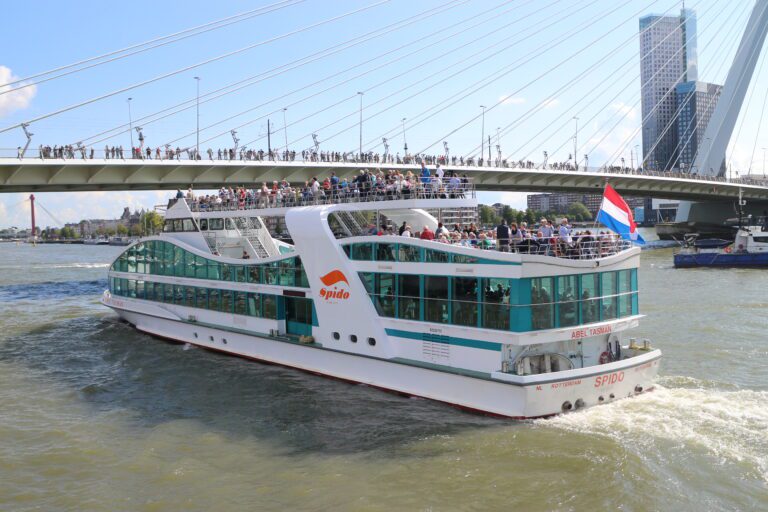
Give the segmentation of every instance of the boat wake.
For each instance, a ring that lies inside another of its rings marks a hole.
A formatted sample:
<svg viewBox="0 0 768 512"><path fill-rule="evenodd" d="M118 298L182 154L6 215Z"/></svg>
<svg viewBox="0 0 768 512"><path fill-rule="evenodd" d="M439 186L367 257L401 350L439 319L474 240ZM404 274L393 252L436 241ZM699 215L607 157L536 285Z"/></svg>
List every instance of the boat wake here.
<svg viewBox="0 0 768 512"><path fill-rule="evenodd" d="M623 445L658 451L658 445L670 445L707 454L722 463L746 464L768 483L768 437L765 433L765 427L768 423L768 391L718 389L711 383L687 377L668 377L660 379L654 391L632 398L537 422L541 426L553 427L579 433L609 437Z"/></svg>

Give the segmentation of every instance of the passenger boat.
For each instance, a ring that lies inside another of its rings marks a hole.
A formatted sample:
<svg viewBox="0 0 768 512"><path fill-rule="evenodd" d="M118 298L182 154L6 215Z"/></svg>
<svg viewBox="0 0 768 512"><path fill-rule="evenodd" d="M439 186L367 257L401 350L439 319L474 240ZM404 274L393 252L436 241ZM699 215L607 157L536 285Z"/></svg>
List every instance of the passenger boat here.
<svg viewBox="0 0 768 512"><path fill-rule="evenodd" d="M768 267L768 227L763 220L756 225L740 226L737 231L733 241L721 239L701 239L695 234L687 235L679 251L674 254L674 265L678 268L707 267L734 267L763 268Z"/></svg>
<svg viewBox="0 0 768 512"><path fill-rule="evenodd" d="M662 352L628 335L641 318L638 308L638 268L641 249L621 240L596 241L576 249L559 246L556 241L522 245L505 252L411 238L373 234L372 226L409 224L417 229L437 227L436 217L426 211L478 207L472 183L465 179L460 188L438 193L423 188L402 193L347 193L285 201L227 202L210 206L183 199L171 200L165 214L164 233L132 243L112 264L102 302L139 330L158 337L408 395L428 398L477 412L518 419L545 417L629 397L652 389ZM272 237L268 224L287 229L291 245Z"/></svg>

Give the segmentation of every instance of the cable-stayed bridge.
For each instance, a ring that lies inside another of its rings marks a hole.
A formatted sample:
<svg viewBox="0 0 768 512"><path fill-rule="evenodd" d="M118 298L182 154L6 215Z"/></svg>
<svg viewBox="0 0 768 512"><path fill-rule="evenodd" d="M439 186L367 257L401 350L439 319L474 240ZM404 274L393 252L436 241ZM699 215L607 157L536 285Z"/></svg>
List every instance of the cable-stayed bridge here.
<svg viewBox="0 0 768 512"><path fill-rule="evenodd" d="M250 184L257 187L264 183L271 187L272 182L286 180L294 186L300 186L315 177L321 180L333 173L340 177L352 178L362 170L395 170L419 174L420 164L366 162L258 161L234 160L129 160L0 159L0 191L11 192L38 191L95 191L185 189L191 185L197 189L211 189L226 185ZM465 165L461 166L443 165L444 172L466 175L478 191L564 191L600 194L607 181L623 194L698 201L736 199L740 193L748 200L768 201L768 180L750 179L727 180L722 177L702 176L683 173L591 168L587 170Z"/></svg>
<svg viewBox="0 0 768 512"><path fill-rule="evenodd" d="M728 147L748 92L768 27L768 0L735 3L722 0L689 1L688 7L698 9L701 52L712 51L708 64L699 61L699 69L727 75L722 95L707 126L691 126L678 110L660 131L700 132L699 149L693 162L672 161L669 168L658 168L635 152L643 124L625 127L644 98L632 90L673 70L684 49L672 46L648 78L635 71L647 55L635 50L638 41L680 7L677 2L649 1L587 2L506 0L477 6L462 0L452 0L376 25L374 15L389 6L387 1L377 1L318 19L232 50L145 77L0 127L0 192L174 189L192 185L199 189L287 180L294 184L332 173L348 177L364 169L396 169L418 171L420 161L471 177L477 190L598 192L608 180L622 193L697 201L733 199L740 193L749 200L768 200L763 180L742 177L752 170L759 132L741 179L726 176L717 162L730 159ZM0 96L12 96L149 52L158 51L291 8L310 0L286 0L0 84ZM363 31L245 77L218 76L221 82L200 94L201 76L188 76L253 51L361 19L368 21ZM67 130L63 145L40 139L50 121L117 101L127 103L128 119L92 134ZM194 78L198 95L132 116L133 93L179 77ZM301 73L291 89L275 88L269 96L243 100L241 108L210 117L218 102L318 63L343 62L329 73ZM640 32L625 30L651 9L659 9L661 16ZM374 50L348 62L344 53L370 43ZM196 127L166 124L186 113L197 117ZM674 29L660 39L650 51L666 48L678 34ZM557 109L557 98L573 90L567 106ZM481 144L467 143L467 132L479 132ZM521 106L512 114L498 115L509 104ZM389 148L402 138L403 156ZM323 162L322 153L343 156ZM429 65L428 81L417 74ZM200 108L209 112L201 127ZM260 157L243 157L244 148ZM418 27L416 37L408 37L408 30ZM490 93L502 85L505 94ZM496 119L486 130L486 117ZM451 150L458 139L462 151Z"/></svg>

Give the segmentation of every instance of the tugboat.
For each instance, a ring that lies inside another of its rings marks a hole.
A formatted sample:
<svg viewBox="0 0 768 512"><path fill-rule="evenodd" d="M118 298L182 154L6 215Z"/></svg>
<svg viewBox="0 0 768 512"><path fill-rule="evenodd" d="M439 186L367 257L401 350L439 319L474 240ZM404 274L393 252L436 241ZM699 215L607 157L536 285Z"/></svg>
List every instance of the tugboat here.
<svg viewBox="0 0 768 512"><path fill-rule="evenodd" d="M747 216L746 227L744 223L743 208L745 204L740 195L738 206L738 228L733 241L720 239L698 239L698 234L693 233L685 236L681 250L674 255L674 267L679 268L706 267L727 267L768 268L768 218L760 217L753 223L751 215Z"/></svg>
<svg viewBox="0 0 768 512"><path fill-rule="evenodd" d="M733 242L721 239L698 239L698 234L690 234L685 237L682 248L674 256L674 266L678 268L705 267L739 267L768 268L768 228L764 218L759 218L757 225L739 226Z"/></svg>

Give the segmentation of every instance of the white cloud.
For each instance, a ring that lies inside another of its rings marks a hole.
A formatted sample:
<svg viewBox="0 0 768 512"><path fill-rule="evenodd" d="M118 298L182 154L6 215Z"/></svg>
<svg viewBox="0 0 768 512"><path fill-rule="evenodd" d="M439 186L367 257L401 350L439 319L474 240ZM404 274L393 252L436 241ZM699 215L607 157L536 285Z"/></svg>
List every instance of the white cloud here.
<svg viewBox="0 0 768 512"><path fill-rule="evenodd" d="M545 100L542 105L544 109L548 109L557 107L560 104L560 100L556 98L550 98L546 100Z"/></svg>
<svg viewBox="0 0 768 512"><path fill-rule="evenodd" d="M502 96L498 98L502 105L517 105L525 103L526 99L522 97L508 96Z"/></svg>
<svg viewBox="0 0 768 512"><path fill-rule="evenodd" d="M24 83L11 86L0 87L0 93L6 92L0 95L0 118L4 117L15 111L28 108L37 90L35 85L33 85L16 90L15 89ZM14 76L10 68L0 65L0 84L5 84L17 80L19 77ZM13 90L13 92L8 93L9 90Z"/></svg>

